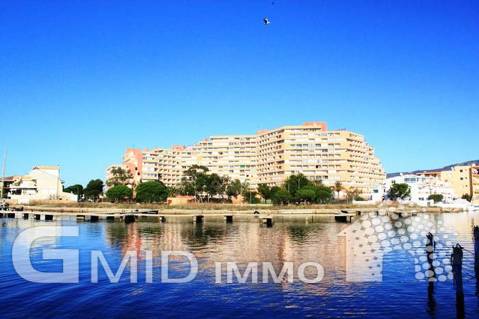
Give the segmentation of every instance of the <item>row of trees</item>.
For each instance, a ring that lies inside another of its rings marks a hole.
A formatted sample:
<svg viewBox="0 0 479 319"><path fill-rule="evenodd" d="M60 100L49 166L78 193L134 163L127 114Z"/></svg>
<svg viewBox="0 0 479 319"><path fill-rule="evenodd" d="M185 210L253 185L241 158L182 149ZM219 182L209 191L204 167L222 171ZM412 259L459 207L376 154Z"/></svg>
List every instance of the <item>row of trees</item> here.
<svg viewBox="0 0 479 319"><path fill-rule="evenodd" d="M260 184L258 187L258 191L264 200L271 200L272 203L277 205L295 203L297 204L302 203L310 204L317 203L329 203L334 199L333 189L324 185L320 182L313 182L309 180L302 174L290 176L281 187L276 186L270 187L265 184Z"/></svg>
<svg viewBox="0 0 479 319"><path fill-rule="evenodd" d="M241 195L244 201L250 203L259 203L261 198L265 201L270 201L274 204L307 203L328 203L332 201L334 197L333 191L336 190L340 191L344 189L339 182L334 188L328 187L319 182L313 182L309 180L302 174L294 175L290 176L281 187L276 186L270 187L265 184L259 184L256 191L252 190L250 186L247 182L241 183L241 180L231 180L227 177L223 177L213 173L209 173L207 167L195 165L186 171L180 187L171 191L170 193L195 196L200 202L209 201L228 201ZM348 193L353 197L358 196L359 192L355 191Z"/></svg>
<svg viewBox="0 0 479 319"><path fill-rule="evenodd" d="M64 189L65 192L72 193L78 196L79 199L83 200L88 200L97 201L103 193L104 184L102 180L98 179L94 179L89 181L89 182L85 188L80 184L76 184L68 187Z"/></svg>
<svg viewBox="0 0 479 319"><path fill-rule="evenodd" d="M137 202L146 203L162 202L166 201L169 193L168 189L162 182L158 181L149 181L147 182L141 183L134 189L135 193L135 199ZM118 184L119 185L114 185L108 189L105 195L111 202L129 201L133 199L133 189L127 186L128 185Z"/></svg>
<svg viewBox="0 0 479 319"><path fill-rule="evenodd" d="M213 201L222 201L236 197L243 192L247 185L242 183L238 180L231 181L228 177L223 176L223 177L215 173L210 173L207 167L196 165L194 165L185 171L181 184L178 188L172 188L170 193L175 194L195 196L200 202L215 200Z"/></svg>
<svg viewBox="0 0 479 319"><path fill-rule="evenodd" d="M111 178L106 182L108 189L104 194L107 199L113 202L129 201L134 199L139 202L164 202L169 195L188 195L193 196L200 202L229 202L234 198L238 198L241 194L244 201L252 204L264 201L270 201L275 204L306 203L327 203L333 200L334 191L341 191L342 187L338 184L333 189L324 185L320 182L312 182L301 174L290 176L281 187L270 187L265 184L260 184L256 191L251 189L249 182L242 183L239 179L232 180L227 177L221 176L214 173L210 173L207 167L195 165L184 172L184 176L179 187L175 188L168 188L160 181L149 181L133 186L131 175L125 170L121 168L114 168L111 172ZM67 187L64 191L76 194L82 200L96 201L102 197L104 186L102 180L96 179L90 181L85 188L78 184Z"/></svg>
<svg viewBox="0 0 479 319"><path fill-rule="evenodd" d="M98 201L104 195L109 200L113 202L130 201L134 199L138 202L148 203L157 202L163 202L167 199L169 192L168 188L160 181L149 181L135 185L131 184L131 175L125 170L121 168L114 168L112 171L112 176L106 183L109 188L104 194L104 184L102 180L96 179L90 181L85 188L79 184L72 185L64 189L65 192L73 193L78 196L79 200Z"/></svg>
<svg viewBox="0 0 479 319"><path fill-rule="evenodd" d="M242 195L244 201L249 203L270 202L276 205L299 204L320 204L329 203L334 200L334 192L338 194L338 199L341 192L346 193L346 201L362 200L359 190L345 188L338 182L332 187L326 186L320 182L309 181L306 176L299 174L290 176L281 186L275 186L271 187L265 184L259 184L256 190L252 190L247 182L241 183L239 179L232 180L227 177L218 175L214 173L210 173L207 167L195 165L184 172L184 176L179 187L175 188L168 188L160 181L147 181L134 186L132 177L129 172L119 167L111 170L111 177L106 183L109 187L104 196L112 202L129 201L134 199L138 202L150 203L155 202L165 202L168 196L183 195L194 196L198 202L225 202ZM104 187L103 180L95 179L89 182L85 188L81 184L76 184L68 187L63 190L78 195L79 199L92 201L96 201L102 198ZM404 183L393 183L388 191L387 197L392 200L405 199L411 196L411 189L409 185ZM443 201L443 195L437 194L431 194L428 199L437 202ZM463 199L471 200L470 196L464 194Z"/></svg>

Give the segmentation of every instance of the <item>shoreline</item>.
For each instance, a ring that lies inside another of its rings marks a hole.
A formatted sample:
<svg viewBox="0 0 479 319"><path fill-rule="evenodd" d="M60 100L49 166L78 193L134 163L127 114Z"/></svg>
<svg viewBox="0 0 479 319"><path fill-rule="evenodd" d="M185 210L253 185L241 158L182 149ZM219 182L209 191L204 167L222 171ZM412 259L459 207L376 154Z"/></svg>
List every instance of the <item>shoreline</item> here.
<svg viewBox="0 0 479 319"><path fill-rule="evenodd" d="M207 215L216 215L223 214L236 215L253 214L256 210L263 215L328 215L341 213L343 211L354 214L358 212L365 213L381 211L392 212L415 213L455 213L462 212L462 209L446 209L438 207L396 206L386 206L382 205L368 206L338 204L334 205L314 206L282 206L260 205L200 205L178 206L152 205L108 205L108 208L103 205L71 205L67 206L57 205L42 205L16 205L11 208L21 208L25 211L32 212L78 213L116 214L141 212L144 211L158 211L158 214L179 215L190 215L193 213Z"/></svg>

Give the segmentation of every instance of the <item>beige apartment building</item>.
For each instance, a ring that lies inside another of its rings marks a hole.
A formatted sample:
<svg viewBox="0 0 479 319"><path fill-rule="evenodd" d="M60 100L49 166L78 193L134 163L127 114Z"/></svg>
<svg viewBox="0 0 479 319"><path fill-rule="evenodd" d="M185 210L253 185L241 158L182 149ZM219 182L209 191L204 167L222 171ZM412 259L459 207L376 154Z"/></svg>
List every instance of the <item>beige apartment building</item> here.
<svg viewBox="0 0 479 319"><path fill-rule="evenodd" d="M475 165L471 166L470 173L471 187L471 191L472 203L476 205L479 205L479 163Z"/></svg>
<svg viewBox="0 0 479 319"><path fill-rule="evenodd" d="M238 135L236 136L213 136L205 139L191 146L174 146L170 149L163 149L157 156L158 173L164 183L169 186L178 186L181 182L183 176L183 172L194 165L198 165L207 167L211 173L215 173L221 176L227 176L232 180L238 179L242 182L247 182L253 186L256 181L255 177L256 163L256 135Z"/></svg>
<svg viewBox="0 0 479 319"><path fill-rule="evenodd" d="M231 180L238 179L242 182L248 182L252 187L256 187L256 135L238 135L236 136L213 136L205 139L191 146L174 146L168 149L157 148L149 150L127 149L123 157L123 166L132 174L135 184L143 181L156 180L160 180L166 185L171 187L178 186L181 182L184 171L194 165L198 165L207 167L211 173L215 173L221 176L228 176ZM111 166L107 170L107 177L111 175Z"/></svg>
<svg viewBox="0 0 479 319"><path fill-rule="evenodd" d="M301 173L314 181L321 181L326 185L332 186L337 182L348 188L354 188L367 195L385 179L383 168L372 147L368 145L362 135L344 130L328 131L327 124L320 122L308 122L302 125L281 127L276 129L260 131L253 135L211 136L191 146L176 146L166 149L141 150L135 149L126 149L123 166L131 172L136 181L160 179L168 186L177 186L181 183L183 172L193 165L205 166L213 173L246 182L253 187L263 183L273 186L279 186L291 175Z"/></svg>
<svg viewBox="0 0 479 319"><path fill-rule="evenodd" d="M258 133L258 152L257 175L258 183L263 183L273 186L279 186L291 175L302 173L312 181L322 181L325 185L332 186L337 182L341 182L344 187L358 189L362 194L369 194L372 189L384 181L385 175L380 161L374 154L373 148L366 143L363 136L349 131L343 130L328 131L326 123L313 122L298 126L287 126L269 131L262 131Z"/></svg>
<svg viewBox="0 0 479 319"><path fill-rule="evenodd" d="M212 172L222 176L227 176L232 180L238 179L242 182L247 182L253 187L256 182L256 161L257 139L256 135L235 135L233 136L212 136L196 144L192 148L192 156L193 162L206 167Z"/></svg>
<svg viewBox="0 0 479 319"><path fill-rule="evenodd" d="M440 179L449 184L453 190L458 199L464 195L470 195L474 204L479 204L479 173L478 175L479 166L477 163L472 165L457 165L450 168L442 170L426 171L419 173L419 175L432 176Z"/></svg>

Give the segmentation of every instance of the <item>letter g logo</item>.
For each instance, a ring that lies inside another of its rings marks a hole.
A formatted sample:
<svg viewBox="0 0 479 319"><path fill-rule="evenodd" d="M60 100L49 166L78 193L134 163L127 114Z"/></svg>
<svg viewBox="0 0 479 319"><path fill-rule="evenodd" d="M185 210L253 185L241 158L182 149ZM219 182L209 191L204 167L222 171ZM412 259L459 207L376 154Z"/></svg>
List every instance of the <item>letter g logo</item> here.
<svg viewBox="0 0 479 319"><path fill-rule="evenodd" d="M63 272L41 272L36 270L31 263L30 254L30 250L35 240L46 237L53 237L68 236L75 237L79 235L79 228L76 226L40 226L29 228L20 233L14 241L12 249L12 257L13 265L18 275L31 282L40 283L79 283L79 251L75 249L43 249L43 259L61 259L63 262Z"/></svg>

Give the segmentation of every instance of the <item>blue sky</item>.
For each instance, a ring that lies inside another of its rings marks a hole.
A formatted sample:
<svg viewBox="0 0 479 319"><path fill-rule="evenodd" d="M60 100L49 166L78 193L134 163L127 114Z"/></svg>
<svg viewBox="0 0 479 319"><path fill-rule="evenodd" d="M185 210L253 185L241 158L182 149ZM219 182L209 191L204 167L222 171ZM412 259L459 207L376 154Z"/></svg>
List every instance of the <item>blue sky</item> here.
<svg viewBox="0 0 479 319"><path fill-rule="evenodd" d="M61 165L65 184L85 183L91 178L103 178L106 165L120 161L125 147L151 147L193 143L209 135L254 132L259 129L316 120L328 122L330 128L345 128L362 133L373 146L388 172L436 167L455 162L479 158L478 115L479 109L479 1L298 1L176 1L4 1L0 2L0 115L3 131L0 141L0 150L8 149L7 174L23 174L36 164ZM269 16L272 24L264 26L261 19Z"/></svg>

